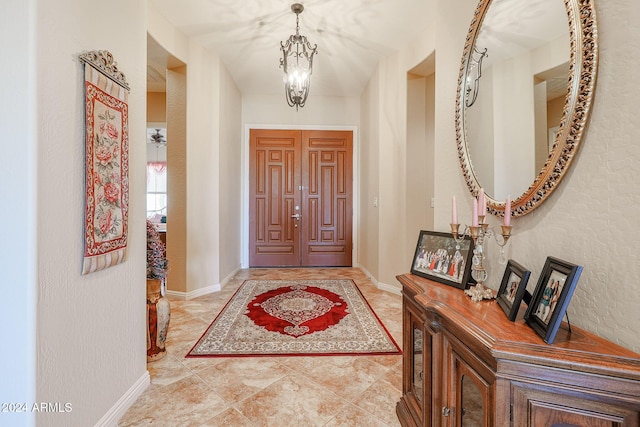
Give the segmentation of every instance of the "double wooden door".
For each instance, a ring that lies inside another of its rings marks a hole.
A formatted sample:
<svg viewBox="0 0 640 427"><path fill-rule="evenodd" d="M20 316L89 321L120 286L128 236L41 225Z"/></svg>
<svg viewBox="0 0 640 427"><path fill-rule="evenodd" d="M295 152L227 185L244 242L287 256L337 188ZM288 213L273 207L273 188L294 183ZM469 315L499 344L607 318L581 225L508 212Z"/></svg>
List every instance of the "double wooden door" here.
<svg viewBox="0 0 640 427"><path fill-rule="evenodd" d="M269 130L251 129L250 134L250 154L249 263L251 267L300 266L352 266L352 131Z"/></svg>

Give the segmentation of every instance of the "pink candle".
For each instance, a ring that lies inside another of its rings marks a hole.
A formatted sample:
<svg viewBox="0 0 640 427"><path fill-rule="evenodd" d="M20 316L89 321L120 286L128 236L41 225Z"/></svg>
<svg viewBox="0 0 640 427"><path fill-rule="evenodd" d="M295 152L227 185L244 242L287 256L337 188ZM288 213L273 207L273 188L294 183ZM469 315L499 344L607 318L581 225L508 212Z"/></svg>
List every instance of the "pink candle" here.
<svg viewBox="0 0 640 427"><path fill-rule="evenodd" d="M473 201L472 221L472 226L478 226L478 200L474 198Z"/></svg>
<svg viewBox="0 0 640 427"><path fill-rule="evenodd" d="M510 226L511 214L511 203L510 196L508 196L506 200L505 207L505 212L503 224L505 226Z"/></svg>
<svg viewBox="0 0 640 427"><path fill-rule="evenodd" d="M457 210L456 199L455 195L453 195L452 198L452 224L458 224Z"/></svg>
<svg viewBox="0 0 640 427"><path fill-rule="evenodd" d="M480 188L479 199L478 198L479 208L479 215L486 215L486 201L485 192L483 188Z"/></svg>

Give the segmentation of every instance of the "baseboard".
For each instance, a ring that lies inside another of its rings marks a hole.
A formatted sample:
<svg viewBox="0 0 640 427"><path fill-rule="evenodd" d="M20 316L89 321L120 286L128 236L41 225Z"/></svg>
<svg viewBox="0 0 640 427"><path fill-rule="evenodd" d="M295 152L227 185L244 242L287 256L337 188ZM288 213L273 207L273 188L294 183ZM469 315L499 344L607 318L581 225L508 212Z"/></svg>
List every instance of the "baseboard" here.
<svg viewBox="0 0 640 427"><path fill-rule="evenodd" d="M212 293L221 291L221 284L215 284L203 288L197 289L193 291L187 292L183 292L167 290L165 293L165 295L178 299L183 300L189 300Z"/></svg>
<svg viewBox="0 0 640 427"><path fill-rule="evenodd" d="M150 376L148 371L145 372L132 386L116 403L95 425L97 427L117 427L119 421L133 404L142 394L150 384Z"/></svg>
<svg viewBox="0 0 640 427"><path fill-rule="evenodd" d="M358 266L358 267L369 279L377 288L378 286L378 282L377 280L366 268L362 266Z"/></svg>
<svg viewBox="0 0 640 427"><path fill-rule="evenodd" d="M380 282L378 282L377 287L381 290L397 295L401 295L401 288L398 286L396 286Z"/></svg>
<svg viewBox="0 0 640 427"><path fill-rule="evenodd" d="M176 291L166 290L165 295L169 296L176 299L185 300L189 300L212 293L221 291L224 286L229 283L240 269L240 266L231 273L224 278L221 283L212 285L192 291L188 292L182 292Z"/></svg>
<svg viewBox="0 0 640 427"><path fill-rule="evenodd" d="M377 280L366 268L360 266L358 267L378 289L398 295L401 295L401 287L384 283Z"/></svg>
<svg viewBox="0 0 640 427"><path fill-rule="evenodd" d="M235 270L224 278L221 282L221 285L223 289L235 276L241 269L241 266L238 266Z"/></svg>

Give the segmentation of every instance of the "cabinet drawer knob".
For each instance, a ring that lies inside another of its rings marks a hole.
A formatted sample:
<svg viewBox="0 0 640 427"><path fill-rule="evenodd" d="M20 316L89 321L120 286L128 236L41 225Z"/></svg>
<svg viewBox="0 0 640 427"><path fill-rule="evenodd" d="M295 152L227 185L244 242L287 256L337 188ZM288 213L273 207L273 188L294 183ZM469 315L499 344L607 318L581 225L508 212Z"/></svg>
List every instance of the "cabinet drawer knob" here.
<svg viewBox="0 0 640 427"><path fill-rule="evenodd" d="M442 410L442 414L444 417L448 417L450 415L451 411L451 409L447 407L443 407Z"/></svg>

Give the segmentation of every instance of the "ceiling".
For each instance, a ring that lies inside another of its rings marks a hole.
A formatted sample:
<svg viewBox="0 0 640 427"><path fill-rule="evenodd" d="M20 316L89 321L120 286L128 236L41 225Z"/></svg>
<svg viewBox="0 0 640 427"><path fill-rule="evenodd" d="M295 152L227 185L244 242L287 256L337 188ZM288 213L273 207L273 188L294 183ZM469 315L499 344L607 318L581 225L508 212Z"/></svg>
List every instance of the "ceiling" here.
<svg viewBox="0 0 640 427"><path fill-rule="evenodd" d="M317 44L318 52L315 57L310 95L359 97L381 59L399 50L426 31L429 13L433 11L433 0L307 0L301 2L306 9L300 15L300 33L306 36L312 45ZM264 95L283 94L282 72L279 67L280 43L295 33L296 18L290 7L294 1L282 0L149 0L155 9L177 29L220 57L242 93L246 95ZM148 47L148 91L164 91L164 69L170 63L177 64L152 38Z"/></svg>
<svg viewBox="0 0 640 427"><path fill-rule="evenodd" d="M566 95L567 91L569 71L569 33L568 20L565 6L562 1L554 0L493 0L489 9L483 21L481 30L476 41L479 50L487 49L488 56L483 60L483 67L489 67L493 64L502 62L510 58L514 58L527 52L547 45L555 40L562 40L566 45L566 63L536 76L545 80L548 100L554 99Z"/></svg>

